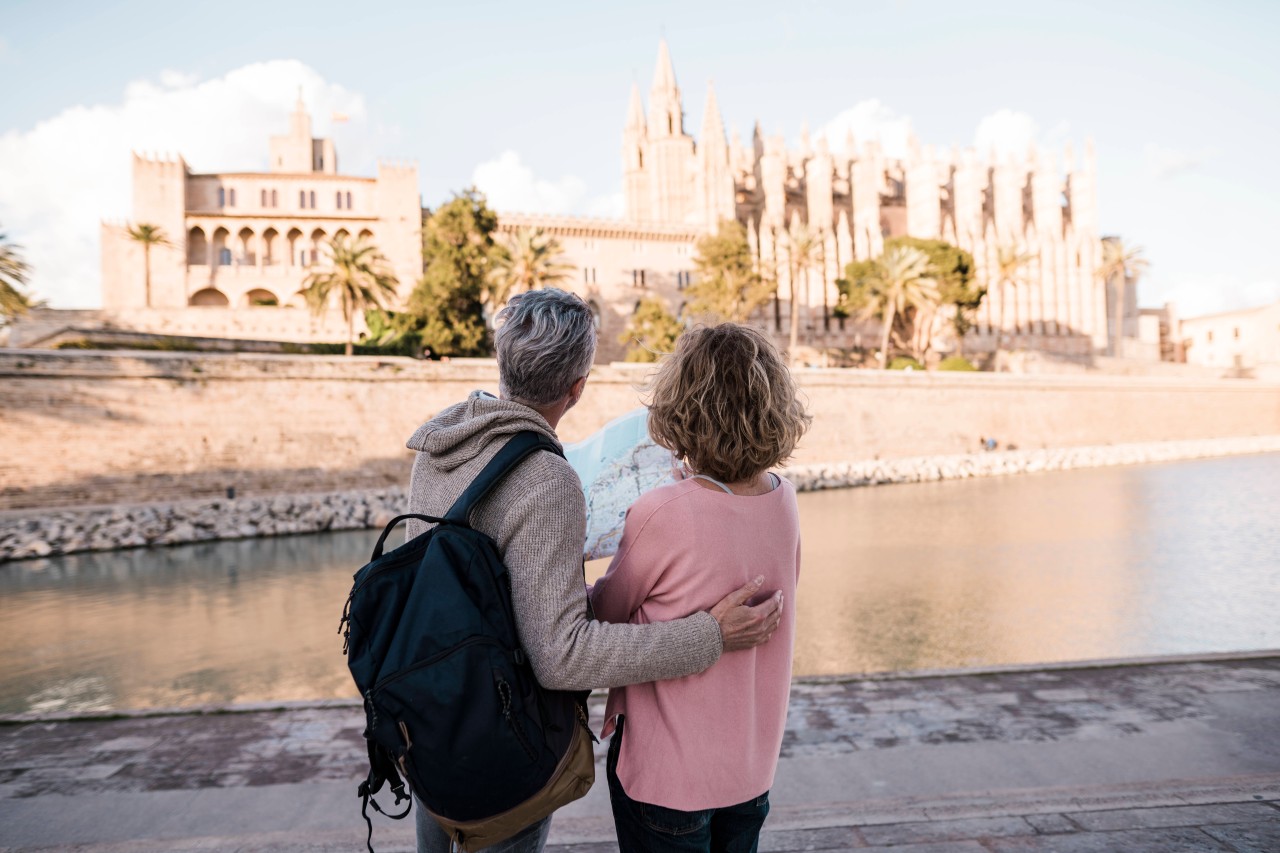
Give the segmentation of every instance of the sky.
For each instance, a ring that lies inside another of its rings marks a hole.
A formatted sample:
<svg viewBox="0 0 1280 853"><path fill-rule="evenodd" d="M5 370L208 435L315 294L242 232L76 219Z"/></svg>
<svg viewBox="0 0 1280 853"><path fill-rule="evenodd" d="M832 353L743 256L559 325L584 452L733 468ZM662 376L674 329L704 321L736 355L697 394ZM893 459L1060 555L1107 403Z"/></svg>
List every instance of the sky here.
<svg viewBox="0 0 1280 853"><path fill-rule="evenodd" d="M341 172L372 174L379 158L418 162L424 205L435 206L469 185L478 185L498 210L621 216L621 130L633 81L647 95L660 38L667 38L684 101L686 131L696 136L712 80L727 128L749 139L753 125L796 142L803 127L880 138L891 150L913 132L926 144L1024 150L1033 141L1056 151L1092 137L1097 148L1101 229L1143 249L1152 266L1138 288L1144 306L1174 301L1185 317L1280 300L1280 163L1280 2L1080 2L802 2L490 2L250 3L227 0L218 4L2 0L0 9L0 231L24 248L36 293L58 308L100 305L99 222L130 216L130 151L180 152L195 171L266 170L267 136L283 132L300 85L318 135L335 138Z"/></svg>

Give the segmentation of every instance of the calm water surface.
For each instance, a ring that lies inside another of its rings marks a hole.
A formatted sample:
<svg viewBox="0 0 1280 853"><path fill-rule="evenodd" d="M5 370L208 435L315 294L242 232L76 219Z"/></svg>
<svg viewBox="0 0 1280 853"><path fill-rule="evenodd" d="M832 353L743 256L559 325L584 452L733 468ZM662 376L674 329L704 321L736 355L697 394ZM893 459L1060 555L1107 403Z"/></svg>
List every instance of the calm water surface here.
<svg viewBox="0 0 1280 853"><path fill-rule="evenodd" d="M800 497L804 541L795 672L824 674L1280 647L1280 454L1159 465L807 494ZM336 628L353 571L367 558L376 534L360 531L62 557L0 566L0 621L7 635L0 671L0 712L97 710L354 696Z"/></svg>

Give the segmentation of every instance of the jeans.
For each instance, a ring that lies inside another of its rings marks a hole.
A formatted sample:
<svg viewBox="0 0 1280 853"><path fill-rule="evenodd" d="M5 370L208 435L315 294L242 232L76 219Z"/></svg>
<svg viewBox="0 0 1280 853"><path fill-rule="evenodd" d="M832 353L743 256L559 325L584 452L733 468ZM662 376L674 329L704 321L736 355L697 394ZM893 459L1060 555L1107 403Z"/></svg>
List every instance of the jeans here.
<svg viewBox="0 0 1280 853"><path fill-rule="evenodd" d="M546 843L551 823L551 815L523 830L515 836L490 847L484 848L485 853L541 853ZM414 805L417 834L417 853L450 853L450 839L415 796Z"/></svg>
<svg viewBox="0 0 1280 853"><path fill-rule="evenodd" d="M606 767L610 795L620 853L641 853L711 851L718 853L756 853L761 829L769 811L768 792L738 805L688 812L662 807L633 800L625 792L618 778L616 770L623 735L624 719L620 718L611 740Z"/></svg>

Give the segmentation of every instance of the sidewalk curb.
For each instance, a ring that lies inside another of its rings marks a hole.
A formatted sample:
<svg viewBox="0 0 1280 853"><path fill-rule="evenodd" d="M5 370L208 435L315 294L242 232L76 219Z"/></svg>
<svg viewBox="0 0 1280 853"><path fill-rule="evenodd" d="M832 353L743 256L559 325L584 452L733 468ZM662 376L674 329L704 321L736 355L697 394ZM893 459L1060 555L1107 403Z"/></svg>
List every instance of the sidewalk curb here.
<svg viewBox="0 0 1280 853"><path fill-rule="evenodd" d="M1216 664L1280 658L1280 648L1249 651L1123 657L1042 663L1010 664L951 669L930 669L806 676L792 678L792 690L809 685L841 684L862 681L893 681L967 677L1033 672L1062 672L1195 663ZM362 709L362 701L356 697L317 700L295 700L219 705L44 714L28 713L0 716L0 727L38 723L93 722L180 716L205 716L335 709ZM608 690L592 690L592 699L602 701Z"/></svg>

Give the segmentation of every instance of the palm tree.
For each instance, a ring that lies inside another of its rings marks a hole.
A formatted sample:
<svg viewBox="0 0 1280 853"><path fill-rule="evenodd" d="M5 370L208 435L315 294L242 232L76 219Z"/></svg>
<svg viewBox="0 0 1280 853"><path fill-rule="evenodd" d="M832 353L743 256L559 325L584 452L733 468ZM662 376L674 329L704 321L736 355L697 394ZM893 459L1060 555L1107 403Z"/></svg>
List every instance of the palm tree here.
<svg viewBox="0 0 1280 853"><path fill-rule="evenodd" d="M30 273L30 265L21 257L19 245L10 242L5 234L0 233L0 321L7 321L24 313L31 308L36 306L23 291Z"/></svg>
<svg viewBox="0 0 1280 853"><path fill-rule="evenodd" d="M168 246L172 245L160 227L152 224L142 223L129 228L127 233L131 239L141 244L144 250L145 280L145 305L150 308L151 302L151 284L150 253L152 246Z"/></svg>
<svg viewBox="0 0 1280 853"><path fill-rule="evenodd" d="M883 323L880 349L883 367L889 367L889 345L895 320L914 308L918 314L936 306L940 297L928 255L918 249L905 246L891 246L873 266L864 283L868 292L868 299L862 312L865 317L879 316Z"/></svg>
<svg viewBox="0 0 1280 853"><path fill-rule="evenodd" d="M799 313L798 285L801 274L803 274L806 296L808 292L809 271L821 242L817 234L804 224L799 224L788 233L787 245L790 276L790 312L789 357L794 365L798 345Z"/></svg>
<svg viewBox="0 0 1280 853"><path fill-rule="evenodd" d="M303 294L314 315L322 314L331 296L336 296L347 324L346 356L353 355L354 324L355 312L384 307L395 295L399 282L387 267L387 259L365 238L353 238L339 234L327 242L331 263L327 269L310 274L304 282Z"/></svg>
<svg viewBox="0 0 1280 853"><path fill-rule="evenodd" d="M1026 266L1035 259L1035 255L1021 251L1013 245L998 247L995 267L991 276L1000 295L999 328L997 334L997 350L1004 336L1006 308L1010 301L1016 299L1019 287L1024 283L1023 272Z"/></svg>
<svg viewBox="0 0 1280 853"><path fill-rule="evenodd" d="M1109 341L1112 355L1120 355L1120 339L1123 333L1122 325L1124 309L1123 299L1126 285L1137 281L1149 266L1142 247L1127 248L1120 237L1107 237L1102 242L1102 261L1096 273L1108 287L1108 311L1114 321Z"/></svg>
<svg viewBox="0 0 1280 853"><path fill-rule="evenodd" d="M574 267L562 261L563 255L559 242L540 228L519 228L506 246L499 246L494 258L485 301L494 309L505 303L513 293L539 288L565 281Z"/></svg>

